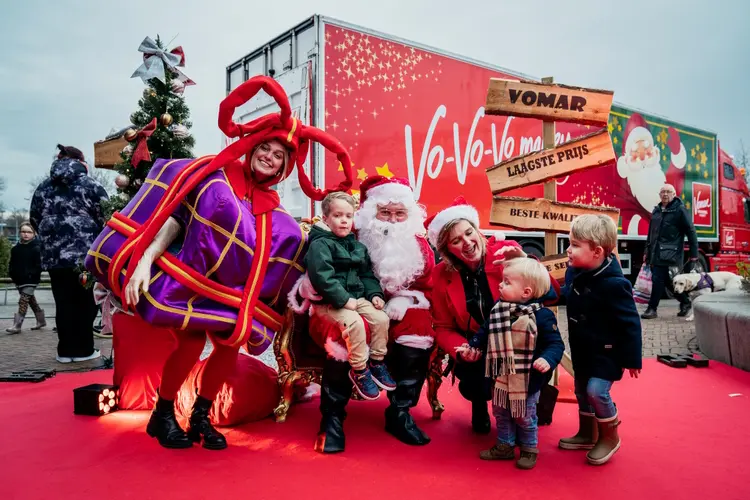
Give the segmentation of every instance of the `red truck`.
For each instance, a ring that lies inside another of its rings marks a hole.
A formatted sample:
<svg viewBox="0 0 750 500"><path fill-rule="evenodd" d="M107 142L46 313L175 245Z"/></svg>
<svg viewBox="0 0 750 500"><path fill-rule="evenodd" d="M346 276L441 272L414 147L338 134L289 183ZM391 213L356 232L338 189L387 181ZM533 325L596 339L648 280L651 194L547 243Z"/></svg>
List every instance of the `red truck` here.
<svg viewBox="0 0 750 500"><path fill-rule="evenodd" d="M506 159L542 149L542 125L539 120L509 117L485 116L484 107L490 77L537 80L526 75L329 18L315 15L226 67L227 93L255 74L274 76L287 91L297 118L333 133L350 151L357 177L354 190L365 177L377 174L407 178L429 214L447 205L460 194L478 207L484 232L503 229L507 237L518 241L528 252L541 256L544 252L543 234L490 226L488 219L492 198L485 169ZM651 210L659 202L658 190L665 181L673 184L692 216L700 240L701 269L735 271L737 262L750 262L750 193L743 173L720 147L716 134L688 126L617 103L612 108L608 128L618 158L617 165L589 170L556 180L558 201L614 206L621 210L619 252L625 273L634 280L640 268ZM320 209L304 197L294 177L279 187L283 205L298 218L313 217ZM324 185L326 178L341 176L336 158L317 147L305 165L316 185ZM234 119L243 123L273 110L275 103L265 95L257 96L236 111ZM556 144L593 132L591 126L557 123ZM543 197L542 185L513 190L507 195ZM558 249L561 253L567 245L567 235L558 235Z"/></svg>

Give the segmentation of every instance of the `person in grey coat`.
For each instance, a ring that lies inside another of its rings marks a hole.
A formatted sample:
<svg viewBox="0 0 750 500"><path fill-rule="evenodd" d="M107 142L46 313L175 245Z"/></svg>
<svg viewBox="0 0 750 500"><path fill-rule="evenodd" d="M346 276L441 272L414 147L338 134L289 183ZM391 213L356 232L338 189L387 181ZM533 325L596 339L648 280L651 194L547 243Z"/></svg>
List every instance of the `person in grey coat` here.
<svg viewBox="0 0 750 500"><path fill-rule="evenodd" d="M101 203L108 198L106 191L98 182L88 175L88 166L81 151L74 147L58 145L60 152L52 164L49 177L38 186L32 198L30 210L30 220L42 243L42 268L49 272L52 290L56 306L56 322L59 341L57 361L63 363L84 361L99 357L99 351L94 349L93 324L98 310L91 290L83 287L79 280L79 269L88 250L104 227L105 219Z"/></svg>

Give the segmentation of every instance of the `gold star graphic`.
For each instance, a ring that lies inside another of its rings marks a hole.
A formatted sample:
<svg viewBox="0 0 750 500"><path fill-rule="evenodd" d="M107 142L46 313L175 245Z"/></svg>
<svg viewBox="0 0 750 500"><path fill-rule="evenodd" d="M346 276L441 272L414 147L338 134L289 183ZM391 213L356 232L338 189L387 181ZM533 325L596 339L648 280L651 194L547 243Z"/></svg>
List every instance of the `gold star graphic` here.
<svg viewBox="0 0 750 500"><path fill-rule="evenodd" d="M688 172L692 172L692 166L688 164L687 166L687 170Z"/></svg>
<svg viewBox="0 0 750 500"><path fill-rule="evenodd" d="M706 171L708 170L704 171L704 178L708 178L708 171Z"/></svg>
<svg viewBox="0 0 750 500"><path fill-rule="evenodd" d="M686 208L689 209L690 209L691 204L689 201L685 203Z"/></svg>
<svg viewBox="0 0 750 500"><path fill-rule="evenodd" d="M696 151L695 148L691 148L691 155L694 159L696 155Z"/></svg>
<svg viewBox="0 0 750 500"><path fill-rule="evenodd" d="M368 176L365 168L363 168L357 170L357 179L361 181L366 179Z"/></svg>
<svg viewBox="0 0 750 500"><path fill-rule="evenodd" d="M707 156L705 152L706 151L704 151L700 153L700 160L701 164L705 166L707 162Z"/></svg>
<svg viewBox="0 0 750 500"><path fill-rule="evenodd" d="M665 144L667 140L668 136L667 132L664 130L662 130L658 136L658 142L662 143L660 144Z"/></svg>
<svg viewBox="0 0 750 500"><path fill-rule="evenodd" d="M610 134L612 133L614 129L614 125L613 123L609 123L608 126L608 131Z"/></svg>
<svg viewBox="0 0 750 500"><path fill-rule="evenodd" d="M393 177L395 175L390 171L389 166L387 162L381 167L376 167L376 171L378 175L381 175L389 179Z"/></svg>
<svg viewBox="0 0 750 500"><path fill-rule="evenodd" d="M612 140L613 144L615 145L619 144L617 143L619 142L617 137L614 137Z"/></svg>

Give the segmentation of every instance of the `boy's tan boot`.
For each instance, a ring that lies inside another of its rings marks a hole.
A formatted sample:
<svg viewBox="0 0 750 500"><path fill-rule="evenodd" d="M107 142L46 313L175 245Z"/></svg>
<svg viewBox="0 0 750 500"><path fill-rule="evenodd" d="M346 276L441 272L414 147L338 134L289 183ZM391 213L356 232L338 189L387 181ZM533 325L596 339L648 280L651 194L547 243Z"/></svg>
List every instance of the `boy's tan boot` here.
<svg viewBox="0 0 750 500"><path fill-rule="evenodd" d="M507 444L496 444L491 449L480 451L480 458L484 460L511 460L515 458L515 448Z"/></svg>
<svg viewBox="0 0 750 500"><path fill-rule="evenodd" d="M576 435L566 438L559 439L559 448L567 450L589 450L593 449L597 441L599 435L598 431L596 418L594 414L589 413L579 412L579 429Z"/></svg>
<svg viewBox="0 0 750 500"><path fill-rule="evenodd" d="M601 465L606 463L617 451L620 447L621 443L617 428L620 424L617 414L615 416L605 419L598 419L599 437L594 448L587 453L586 457L588 462L593 465Z"/></svg>
<svg viewBox="0 0 750 500"><path fill-rule="evenodd" d="M522 446L520 448L520 457L516 464L517 468L527 470L534 468L536 464L537 459L539 451L538 448L533 448Z"/></svg>

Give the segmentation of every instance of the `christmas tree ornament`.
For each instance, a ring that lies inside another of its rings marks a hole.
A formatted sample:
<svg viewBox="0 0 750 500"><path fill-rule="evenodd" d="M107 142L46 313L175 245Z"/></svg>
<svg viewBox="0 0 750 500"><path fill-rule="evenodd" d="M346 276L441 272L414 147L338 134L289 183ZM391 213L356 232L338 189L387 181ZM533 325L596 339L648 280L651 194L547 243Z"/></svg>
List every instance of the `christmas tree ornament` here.
<svg viewBox="0 0 750 500"><path fill-rule="evenodd" d="M130 178L127 175L123 174L119 174L115 179L115 184L119 187L117 188L123 189L128 186L130 182Z"/></svg>
<svg viewBox="0 0 750 500"><path fill-rule="evenodd" d="M133 153L134 149L133 145L132 144L128 144L123 148L122 153L127 156L131 155Z"/></svg>
<svg viewBox="0 0 750 500"><path fill-rule="evenodd" d="M131 78L140 77L145 85L152 78L156 78L166 84L166 77L165 72L168 68L172 73L178 72L177 67L184 67L185 61L185 56L181 45L168 52L162 48L150 37L146 37L141 43L138 50L143 53L144 62L131 76Z"/></svg>
<svg viewBox="0 0 750 500"><path fill-rule="evenodd" d="M134 185L138 188L140 188L143 184L143 180L141 179L137 179L134 181Z"/></svg>
<svg viewBox="0 0 750 500"><path fill-rule="evenodd" d="M160 120L162 125L166 127L172 124L173 120L173 119L172 115L168 113L165 113L161 115Z"/></svg>
<svg viewBox="0 0 750 500"><path fill-rule="evenodd" d="M131 142L135 140L137 136L137 131L131 128L130 128L125 131L124 136L124 137L126 141Z"/></svg>
<svg viewBox="0 0 750 500"><path fill-rule="evenodd" d="M86 272L82 272L79 276L79 281L81 285L85 287L88 282L88 273Z"/></svg>
<svg viewBox="0 0 750 500"><path fill-rule="evenodd" d="M132 157L131 158L131 165L136 169L141 161L151 161L151 153L149 150L147 142L148 138L153 134L157 126L157 119L153 117L152 121L137 133L138 141L136 148Z"/></svg>
<svg viewBox="0 0 750 500"><path fill-rule="evenodd" d="M189 132L188 128L184 125L180 124L176 124L170 127L170 131L173 133L176 138L184 138L189 136Z"/></svg>
<svg viewBox="0 0 750 500"><path fill-rule="evenodd" d="M178 94L183 94L183 93L185 89L185 83L177 79L173 79L171 85L171 89L173 93Z"/></svg>

